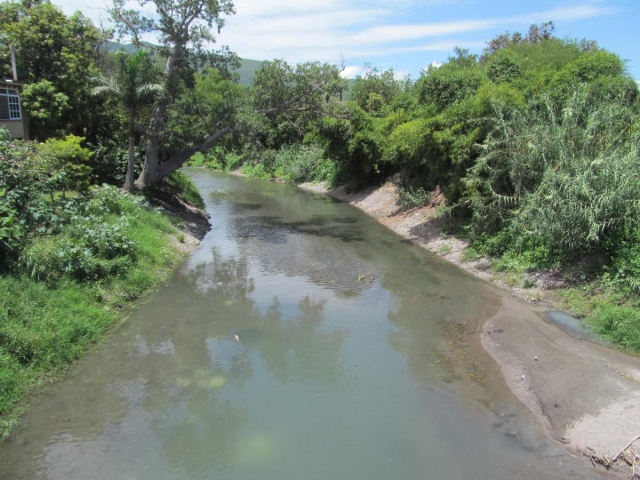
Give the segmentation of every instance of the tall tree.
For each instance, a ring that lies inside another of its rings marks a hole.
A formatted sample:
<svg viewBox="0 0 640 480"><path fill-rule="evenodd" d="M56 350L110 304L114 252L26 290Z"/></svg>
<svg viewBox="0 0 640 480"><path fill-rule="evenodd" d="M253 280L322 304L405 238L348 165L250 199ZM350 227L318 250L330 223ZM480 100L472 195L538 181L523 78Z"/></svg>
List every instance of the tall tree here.
<svg viewBox="0 0 640 480"><path fill-rule="evenodd" d="M235 14L232 0L139 0L140 7L153 6L156 12L148 12L125 8L125 0L114 0L110 11L120 35L130 35L133 42L140 45L142 34L155 34L161 43L157 51L165 60L163 76L163 93L156 101L145 134L145 164L135 184L141 188L152 184L179 168L196 152L206 152L220 139L236 127L232 119L221 125L212 124L210 132L191 147L177 151L161 152L160 137L165 121L168 107L177 97L180 86L195 68L216 58L215 53L205 51L206 44L215 42L214 26L219 33L224 24L224 16ZM296 69L286 66L268 74L264 80L290 79L293 84L284 86L276 82L264 81L263 85L276 87L257 91L256 103L259 107L257 114L272 116L289 111L315 110L319 103L318 99L327 97L327 90L332 91L340 80L337 67L308 64L308 68Z"/></svg>
<svg viewBox="0 0 640 480"><path fill-rule="evenodd" d="M135 121L139 106L162 92L163 86L155 82L158 76L149 53L143 50L130 55L123 52L117 54L118 75L110 78L103 77L99 78L100 85L96 86L91 92L95 95L111 95L117 98L128 114L128 131L129 135L128 148L128 158L126 178L124 188L130 192L134 190L135 143L136 135Z"/></svg>
<svg viewBox="0 0 640 480"><path fill-rule="evenodd" d="M55 135L72 133L82 136L91 136L92 132L101 121L105 110L99 108L98 100L90 97L90 79L99 73L95 64L96 49L106 40L101 32L93 26L90 20L79 12L66 16L60 8L48 2L27 2L11 1L0 4L0 32L2 39L0 46L0 74L10 77L9 44L15 48L19 80L28 84L23 93L24 106L32 119L32 134L41 139ZM42 108L43 104L52 108Z"/></svg>
<svg viewBox="0 0 640 480"><path fill-rule="evenodd" d="M148 186L161 178L158 174L159 158L159 134L163 124L167 107L175 95L179 68L188 68L188 47L202 52L205 42L215 42L215 37L211 31L214 24L219 33L224 24L223 16L234 13L232 0L140 0L140 6L155 5L155 15L147 15L139 11L125 8L125 0L115 0L110 11L121 34L129 34L135 44L140 45L141 37L144 33L158 34L161 44L159 52L165 59L163 78L164 94L158 98L145 133L146 145L145 163L137 182L140 187Z"/></svg>

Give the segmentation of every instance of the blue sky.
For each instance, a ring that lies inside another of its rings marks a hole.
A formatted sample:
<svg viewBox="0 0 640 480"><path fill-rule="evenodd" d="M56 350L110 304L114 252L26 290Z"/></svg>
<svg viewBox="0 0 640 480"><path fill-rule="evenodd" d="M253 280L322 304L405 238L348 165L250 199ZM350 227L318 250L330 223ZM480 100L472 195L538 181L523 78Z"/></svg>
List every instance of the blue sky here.
<svg viewBox="0 0 640 480"><path fill-rule="evenodd" d="M553 20L556 25L556 34L561 37L587 38L627 59L629 73L636 79L640 79L640 0L584 0L580 1L552 0L367 0L235 0L237 15L228 18L226 26L218 37L218 44L227 45L242 57L262 60L280 58L293 62L316 60L337 63L344 57L349 67L343 74L350 77L362 72L363 63L368 62L383 69L392 68L401 76L409 74L416 78L422 69L432 63L445 61L456 45L479 53L489 39L503 32L527 31L530 24ZM91 0L52 0L69 13L78 8L94 19L107 18L106 12Z"/></svg>

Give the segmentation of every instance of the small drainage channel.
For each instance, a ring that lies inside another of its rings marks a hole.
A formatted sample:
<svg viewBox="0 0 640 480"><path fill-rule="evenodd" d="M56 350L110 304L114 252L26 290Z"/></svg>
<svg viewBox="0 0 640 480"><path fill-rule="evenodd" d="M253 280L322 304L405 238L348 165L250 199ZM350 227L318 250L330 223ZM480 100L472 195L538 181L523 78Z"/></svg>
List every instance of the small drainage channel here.
<svg viewBox="0 0 640 480"><path fill-rule="evenodd" d="M549 322L555 325L566 333L576 338L585 340L604 345L608 345L609 342L589 331L588 327L580 320L566 313L559 311L551 311L540 314L542 317Z"/></svg>

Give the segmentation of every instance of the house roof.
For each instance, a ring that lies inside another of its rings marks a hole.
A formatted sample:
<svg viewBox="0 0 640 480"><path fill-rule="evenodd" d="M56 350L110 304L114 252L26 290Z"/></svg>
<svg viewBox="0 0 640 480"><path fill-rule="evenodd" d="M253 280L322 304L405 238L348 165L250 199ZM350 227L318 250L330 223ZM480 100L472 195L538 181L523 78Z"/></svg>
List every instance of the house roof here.
<svg viewBox="0 0 640 480"><path fill-rule="evenodd" d="M0 84L3 85L10 85L22 87L26 84L24 82L14 81L11 79L0 79Z"/></svg>

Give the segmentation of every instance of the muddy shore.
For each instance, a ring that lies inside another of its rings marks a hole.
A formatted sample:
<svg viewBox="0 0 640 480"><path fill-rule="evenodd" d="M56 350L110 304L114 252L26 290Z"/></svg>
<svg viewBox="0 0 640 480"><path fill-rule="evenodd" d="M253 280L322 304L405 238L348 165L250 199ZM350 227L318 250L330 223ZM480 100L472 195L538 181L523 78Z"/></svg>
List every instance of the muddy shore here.
<svg viewBox="0 0 640 480"><path fill-rule="evenodd" d="M572 453L583 456L599 470L605 471L606 464L612 463L608 469L627 479L634 475L633 464L636 463L635 473L640 476L639 440L613 463L614 458L640 433L640 359L567 333L542 318L548 308L538 302L545 297L544 288L516 288L493 276L485 259L465 263L463 253L468 244L463 240L441 234L442 220L437 217L438 200L437 195L429 206L404 211L399 208L396 187L391 181L382 186L347 195L343 188L333 190L322 184L301 184L300 188L329 196L354 206L405 238L440 256L477 277L490 282L509 293L502 295L502 307L481 325L475 335L477 341L498 365L506 384L521 403L531 411L546 434L567 447Z"/></svg>

